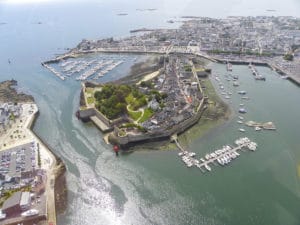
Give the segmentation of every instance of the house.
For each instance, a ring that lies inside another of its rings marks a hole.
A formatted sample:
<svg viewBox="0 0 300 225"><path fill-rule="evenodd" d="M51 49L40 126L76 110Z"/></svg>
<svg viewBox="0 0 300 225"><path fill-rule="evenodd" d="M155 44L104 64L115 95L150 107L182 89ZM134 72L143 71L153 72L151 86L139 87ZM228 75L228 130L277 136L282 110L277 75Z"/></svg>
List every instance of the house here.
<svg viewBox="0 0 300 225"><path fill-rule="evenodd" d="M157 102L155 98L154 98L148 103L148 107L152 109L153 111L157 111L159 108L160 107L158 102Z"/></svg>
<svg viewBox="0 0 300 225"><path fill-rule="evenodd" d="M31 197L29 192L23 192L20 191L16 192L9 198L3 203L2 212L9 216L21 213L21 211L27 210L30 208L31 204Z"/></svg>
<svg viewBox="0 0 300 225"><path fill-rule="evenodd" d="M21 198L20 200L20 204L19 204L22 211L28 210L30 208L31 204L31 199L30 192L22 192Z"/></svg>
<svg viewBox="0 0 300 225"><path fill-rule="evenodd" d="M2 211L8 216L22 212L21 211L20 202L22 194L23 193L19 191L17 192L16 192L9 198L3 203Z"/></svg>

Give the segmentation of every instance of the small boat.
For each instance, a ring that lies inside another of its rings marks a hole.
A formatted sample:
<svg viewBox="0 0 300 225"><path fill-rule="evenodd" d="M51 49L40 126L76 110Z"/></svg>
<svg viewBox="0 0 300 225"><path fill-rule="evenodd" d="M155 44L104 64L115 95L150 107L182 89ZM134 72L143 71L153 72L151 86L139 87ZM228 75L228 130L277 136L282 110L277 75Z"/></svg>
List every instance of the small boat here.
<svg viewBox="0 0 300 225"><path fill-rule="evenodd" d="M247 100L251 99L250 98L246 96L243 96L242 99Z"/></svg>
<svg viewBox="0 0 300 225"><path fill-rule="evenodd" d="M240 113L246 113L247 112L245 108L241 108L237 111Z"/></svg>
<svg viewBox="0 0 300 225"><path fill-rule="evenodd" d="M209 171L211 171L211 168L206 164L204 164L205 168Z"/></svg>
<svg viewBox="0 0 300 225"><path fill-rule="evenodd" d="M226 99L230 99L230 96L226 95L225 98Z"/></svg>
<svg viewBox="0 0 300 225"><path fill-rule="evenodd" d="M263 129L262 128L257 126L255 127L255 131L259 131Z"/></svg>
<svg viewBox="0 0 300 225"><path fill-rule="evenodd" d="M236 86L234 87L239 86L239 84L236 80L234 83L233 81L233 86Z"/></svg>
<svg viewBox="0 0 300 225"><path fill-rule="evenodd" d="M241 120L243 120L245 118L241 116L237 117Z"/></svg>
<svg viewBox="0 0 300 225"><path fill-rule="evenodd" d="M236 76L235 74L233 77L234 80L237 80L238 78L237 74Z"/></svg>
<svg viewBox="0 0 300 225"><path fill-rule="evenodd" d="M247 92L242 90L237 92L239 93L237 94L243 95L247 94L245 93Z"/></svg>
<svg viewBox="0 0 300 225"><path fill-rule="evenodd" d="M241 128L239 128L240 133L241 132L245 132L245 129Z"/></svg>
<svg viewBox="0 0 300 225"><path fill-rule="evenodd" d="M238 119L237 123L242 124L243 124L243 121L239 120Z"/></svg>
<svg viewBox="0 0 300 225"><path fill-rule="evenodd" d="M242 103L238 105L243 106L245 105Z"/></svg>

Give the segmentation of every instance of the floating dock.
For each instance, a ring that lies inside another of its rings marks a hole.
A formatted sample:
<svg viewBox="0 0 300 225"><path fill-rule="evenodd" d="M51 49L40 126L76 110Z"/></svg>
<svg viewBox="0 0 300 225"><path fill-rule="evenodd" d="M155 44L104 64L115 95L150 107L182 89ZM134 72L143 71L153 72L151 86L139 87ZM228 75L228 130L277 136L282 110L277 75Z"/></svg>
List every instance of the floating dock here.
<svg viewBox="0 0 300 225"><path fill-rule="evenodd" d="M257 146L257 144L246 137L240 138L235 141L236 146L234 147L228 145L224 146L220 149L216 150L213 152L207 154L199 160L198 160L193 157L197 154L196 153L185 150L179 143L176 136L173 136L172 140L174 140L176 144L180 151L178 155L182 157L182 160L186 165L188 167L196 166L197 167L203 172L207 171L211 171L211 167L210 163L216 165L217 163L221 165L222 166L224 166L228 164L233 160L237 158L241 155L237 152L240 151L245 148L251 151L255 151Z"/></svg>

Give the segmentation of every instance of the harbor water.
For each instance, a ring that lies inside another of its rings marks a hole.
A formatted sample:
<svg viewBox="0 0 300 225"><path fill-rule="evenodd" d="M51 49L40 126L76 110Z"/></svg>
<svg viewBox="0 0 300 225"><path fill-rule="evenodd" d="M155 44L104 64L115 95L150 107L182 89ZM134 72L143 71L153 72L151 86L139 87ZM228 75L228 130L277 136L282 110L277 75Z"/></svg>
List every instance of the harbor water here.
<svg viewBox="0 0 300 225"><path fill-rule="evenodd" d="M187 168L178 155L178 149L161 151L142 148L138 151L116 157L111 146L104 144L102 133L90 123L82 123L74 115L79 103L80 83L74 79L61 80L41 66L41 62L76 45L83 38L91 39L114 36L120 37L129 35L128 30L143 27L175 27L179 24L167 24L165 21L175 16L188 15L195 1L191 1L180 12L177 8L183 3L177 0L168 12L171 1L165 1L162 7L157 1L149 3L137 3L127 4L116 1L101 4L93 1L87 5L79 1L73 4L54 2L19 4L8 4L4 1L0 6L0 23L7 23L0 25L0 81L13 78L19 81L19 89L34 96L40 110L40 114L34 129L55 151L67 165L68 207L65 213L58 218L58 224L137 225L201 225L250 225L254 224L295 225L300 224L300 140L299 136L300 120L299 87L287 80L281 78L277 73L266 67L257 67L258 72L266 77L266 81L256 81L248 66L234 65L231 74L238 76L239 86L234 87L232 79L227 82L228 74L225 64L209 64L213 72L211 79L220 96L224 97L214 76L219 77L226 91L231 92L230 99L223 99L231 107L233 115L231 119L185 146L188 150L197 153L197 159L228 144L232 145L237 138L246 136L258 144L257 150L253 152L246 151L227 166L211 165L212 171L203 173L197 168ZM298 1L285 1L285 7L280 8L282 1L266 1L257 9L252 8L243 1L240 7L232 4L237 1L228 1L217 7L215 13L211 4L202 9L203 2L195 7L198 11L192 11L193 15L207 14L212 17L242 14L246 15L271 14L265 11L271 4L276 10L275 15L297 14L300 10ZM245 121L272 122L276 125L276 131L256 131L237 122L241 103L248 113L242 115ZM135 56L126 54L127 62L104 76L100 81L113 80L125 75L129 70ZM159 8L155 11L140 12L135 8ZM236 92L245 90L249 99L244 99ZM129 16L119 16L115 14L126 11ZM239 132L240 127L246 132ZM227 4L233 5L231 9ZM79 17L81 13L86 16ZM245 6L245 11L240 9Z"/></svg>

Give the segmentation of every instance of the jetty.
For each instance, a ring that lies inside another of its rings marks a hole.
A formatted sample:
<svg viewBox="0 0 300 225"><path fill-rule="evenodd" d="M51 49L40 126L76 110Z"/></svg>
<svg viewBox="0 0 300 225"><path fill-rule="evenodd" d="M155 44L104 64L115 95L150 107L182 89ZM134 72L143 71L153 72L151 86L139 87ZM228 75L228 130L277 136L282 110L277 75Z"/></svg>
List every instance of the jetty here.
<svg viewBox="0 0 300 225"><path fill-rule="evenodd" d="M61 79L61 80L65 80L65 76L62 75L53 68L45 63L42 63L42 67L43 66L53 73L55 75Z"/></svg>
<svg viewBox="0 0 300 225"><path fill-rule="evenodd" d="M259 73L253 64L250 62L249 65L250 70L251 70L253 75L256 80L260 80L265 81L266 79L265 77L259 74Z"/></svg>
<svg viewBox="0 0 300 225"><path fill-rule="evenodd" d="M195 158L196 154L197 153L187 151L182 147L178 141L177 136L176 134L171 136L171 141L174 141L176 145L180 151L178 154L182 159L182 160L186 165L188 167L196 166L197 167L203 172L207 171L211 171L211 164L215 165L220 164L218 165L224 166L228 164L233 160L239 157L240 155L241 154L237 151L241 151L245 148L251 151L255 151L257 146L257 144L246 137L240 138L235 141L235 146L226 145L219 149L207 154L199 160Z"/></svg>
<svg viewBox="0 0 300 225"><path fill-rule="evenodd" d="M262 128L266 130L276 130L276 127L274 123L272 122L267 122L263 123L252 121L248 121L244 124L250 127L261 128Z"/></svg>

